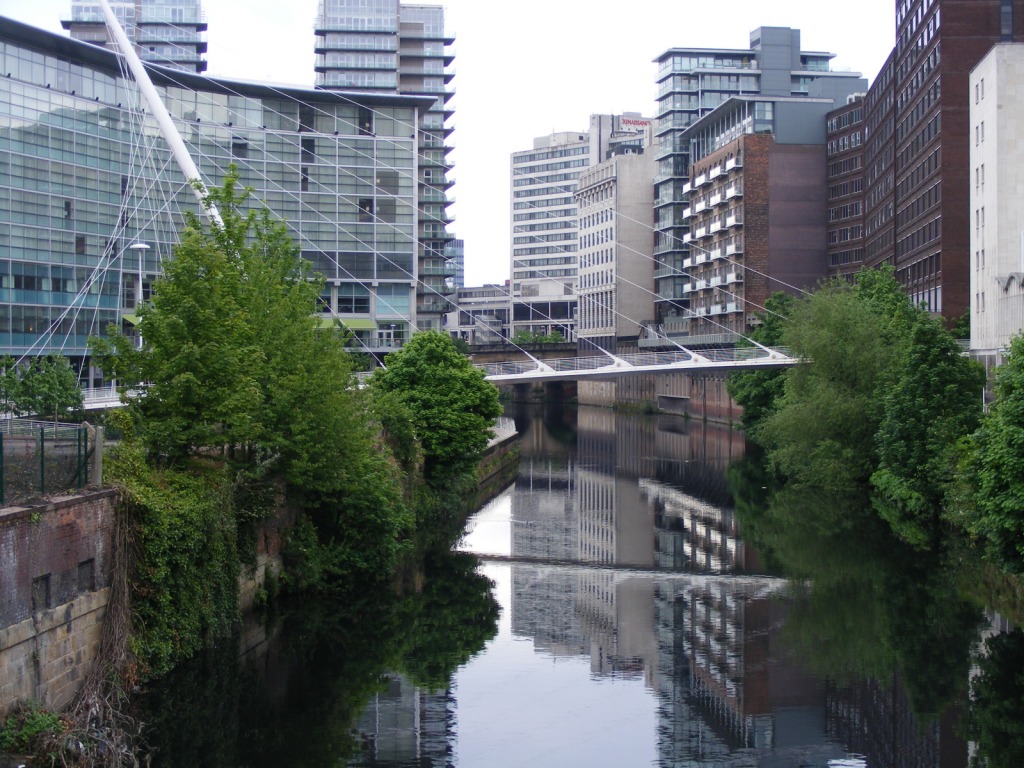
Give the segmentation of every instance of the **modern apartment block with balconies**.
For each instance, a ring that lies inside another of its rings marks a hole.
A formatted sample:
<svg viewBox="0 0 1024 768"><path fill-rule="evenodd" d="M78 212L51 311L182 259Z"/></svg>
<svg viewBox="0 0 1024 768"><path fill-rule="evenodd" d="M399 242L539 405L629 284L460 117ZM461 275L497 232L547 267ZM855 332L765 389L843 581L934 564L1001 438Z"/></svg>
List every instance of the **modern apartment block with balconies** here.
<svg viewBox="0 0 1024 768"><path fill-rule="evenodd" d="M451 237L446 229L451 220L448 214L451 164L448 157L452 147L445 142L453 130L445 125L454 112L450 107L454 38L445 33L444 10L441 5L405 5L395 0L321 0L316 21L316 86L321 89L384 92L433 97L434 105L421 116L419 126L409 126L409 135L418 134L417 168L418 212L417 228L418 250L416 272L409 275L417 290L415 329L442 329L442 317L450 309L451 279L455 274L444 250Z"/></svg>
<svg viewBox="0 0 1024 768"><path fill-rule="evenodd" d="M202 72L208 68L205 56L207 45L204 35L207 25L199 0L111 0L110 6L142 60L185 71ZM62 25L74 39L116 49L97 0L71 0L71 16L62 20Z"/></svg>
<svg viewBox="0 0 1024 768"><path fill-rule="evenodd" d="M866 90L866 82L858 73L834 72L829 68L833 53L801 51L799 30L782 27L761 27L750 33L750 46L745 49L672 48L655 59L658 66L658 116L656 134L658 168L655 187L655 239L657 311L655 328L648 334L649 344L665 334L672 336L688 332L694 281L688 271L697 257L684 238L691 229L691 166L695 161L687 131L694 123L734 97L761 95L790 99L817 97L844 104L848 95ZM751 115L751 121L740 132L760 132L770 119ZM707 306L719 307L723 302L709 302ZM723 144L737 136L719 138ZM705 147L711 153L721 147ZM771 105L765 102L761 110Z"/></svg>
<svg viewBox="0 0 1024 768"><path fill-rule="evenodd" d="M825 117L835 106L828 98L743 96L733 98L693 124L684 135L690 144L692 178L681 188L689 203L682 216L688 230L682 237L689 250L682 263L679 293L687 304L664 334L685 345L700 346L729 344L754 324L772 292L812 288L825 274L826 214L825 154Z"/></svg>

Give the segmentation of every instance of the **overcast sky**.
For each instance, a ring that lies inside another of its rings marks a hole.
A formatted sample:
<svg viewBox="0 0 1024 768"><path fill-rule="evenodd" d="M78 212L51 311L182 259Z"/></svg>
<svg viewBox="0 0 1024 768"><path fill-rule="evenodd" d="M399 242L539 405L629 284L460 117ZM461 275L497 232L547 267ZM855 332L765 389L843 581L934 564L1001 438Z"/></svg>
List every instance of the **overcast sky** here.
<svg viewBox="0 0 1024 768"><path fill-rule="evenodd" d="M455 164L451 231L466 241L466 285L503 281L509 275L509 159L512 152L531 148L533 139L557 131L585 131L591 113L615 114L630 111L653 117L656 69L653 59L671 47L747 48L751 31L760 26L786 26L801 29L803 50L834 52L833 69L859 72L872 81L894 45L894 0L863 0L852 5L816 0L731 0L727 3L702 0L632 0L622 3L587 0L519 0L510 3L487 0L448 0L445 5L447 31L456 37L452 160ZM313 28L318 0L202 0L209 25L208 75L313 86ZM70 15L70 0L0 0L0 14L60 33L60 17Z"/></svg>

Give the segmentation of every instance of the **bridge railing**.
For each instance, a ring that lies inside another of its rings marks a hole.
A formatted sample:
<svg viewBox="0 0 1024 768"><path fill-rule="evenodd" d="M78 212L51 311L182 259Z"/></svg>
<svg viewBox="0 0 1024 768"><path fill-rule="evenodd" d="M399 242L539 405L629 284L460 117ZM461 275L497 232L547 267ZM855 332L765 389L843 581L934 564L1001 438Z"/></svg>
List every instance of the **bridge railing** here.
<svg viewBox="0 0 1024 768"><path fill-rule="evenodd" d="M535 372L545 365L555 372L570 373L612 367L620 360L630 366L641 367L664 366L688 362L702 358L712 363L731 363L762 359L770 354L761 347L726 347L690 351L681 349L677 350L623 354L613 359L609 356L599 355L585 357L563 358L540 361L529 360L489 363L478 366L489 376L508 376ZM782 347L769 348L773 352L789 358L789 349Z"/></svg>

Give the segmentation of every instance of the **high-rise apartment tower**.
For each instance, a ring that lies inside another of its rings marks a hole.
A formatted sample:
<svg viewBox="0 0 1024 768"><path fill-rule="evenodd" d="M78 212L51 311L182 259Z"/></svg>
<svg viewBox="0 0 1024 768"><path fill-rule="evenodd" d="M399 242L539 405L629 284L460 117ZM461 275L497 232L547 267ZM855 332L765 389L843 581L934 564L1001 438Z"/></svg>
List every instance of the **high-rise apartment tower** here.
<svg viewBox="0 0 1024 768"><path fill-rule="evenodd" d="M449 50L455 39L444 32L444 8L439 5L404 5L395 0L321 0L315 27L316 86L323 89L398 93L408 95L426 95L436 99L433 107L422 115L418 129L418 213L416 222L389 222L385 225L397 228L415 227L418 244L417 271L409 276L417 285L416 327L439 330L443 315L450 308L446 296L453 292L447 280L455 275L445 256L445 245L451 238L445 226L451 221L447 213L451 147L444 142L453 130L445 125L454 112L450 108L453 54ZM411 136L418 126L408 126ZM372 223L383 225L375 216Z"/></svg>
<svg viewBox="0 0 1024 768"><path fill-rule="evenodd" d="M203 34L208 29L199 0L110 0L111 8L142 60L192 72L203 72L208 68L204 55L208 47ZM71 17L62 20L62 26L69 31L72 38L117 49L106 26L105 19L97 0L71 0Z"/></svg>

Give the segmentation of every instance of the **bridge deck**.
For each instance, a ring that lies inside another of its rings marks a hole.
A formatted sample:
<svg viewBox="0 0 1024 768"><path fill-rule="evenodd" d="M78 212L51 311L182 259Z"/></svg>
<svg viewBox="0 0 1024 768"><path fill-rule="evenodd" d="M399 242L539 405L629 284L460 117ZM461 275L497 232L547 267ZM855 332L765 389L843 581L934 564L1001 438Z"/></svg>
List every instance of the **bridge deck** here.
<svg viewBox="0 0 1024 768"><path fill-rule="evenodd" d="M530 360L484 364L480 367L484 370L486 379L496 383L511 383L535 381L579 380L584 378L607 379L642 373L666 373L688 371L727 370L793 366L799 361L788 354L788 350L780 347L767 349L754 347L750 348L721 348L697 351L681 350L618 355L580 357L549 360Z"/></svg>

